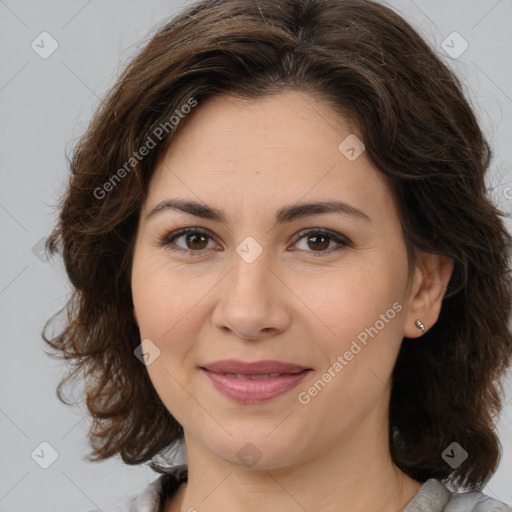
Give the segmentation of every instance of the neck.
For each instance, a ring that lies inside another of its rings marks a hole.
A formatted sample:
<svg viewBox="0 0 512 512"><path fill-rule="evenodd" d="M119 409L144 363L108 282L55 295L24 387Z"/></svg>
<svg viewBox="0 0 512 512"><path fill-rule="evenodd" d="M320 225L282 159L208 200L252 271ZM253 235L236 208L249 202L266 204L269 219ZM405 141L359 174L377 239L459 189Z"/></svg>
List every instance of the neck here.
<svg viewBox="0 0 512 512"><path fill-rule="evenodd" d="M166 512L197 510L204 512L258 512L262 510L277 509L283 512L296 512L301 509L310 512L350 512L362 510L378 510L382 512L401 512L423 485L411 479L393 464L388 447L388 429L376 429L375 425L383 424L368 416L364 422L358 425L348 435L344 431L344 439L339 439L335 445L316 453L313 457L294 462L284 467L260 469L235 465L217 456L190 434L185 434L188 470L188 485L182 486L173 503L173 508L167 508ZM387 411L376 411L371 413L386 416Z"/></svg>

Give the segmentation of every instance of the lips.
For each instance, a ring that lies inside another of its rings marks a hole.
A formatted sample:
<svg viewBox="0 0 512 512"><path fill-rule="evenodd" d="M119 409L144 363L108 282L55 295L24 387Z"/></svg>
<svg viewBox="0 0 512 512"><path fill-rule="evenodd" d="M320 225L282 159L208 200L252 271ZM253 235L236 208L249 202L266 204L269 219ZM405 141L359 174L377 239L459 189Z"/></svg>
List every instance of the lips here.
<svg viewBox="0 0 512 512"><path fill-rule="evenodd" d="M312 369L290 363L269 360L247 363L236 360L223 360L205 365L201 369L217 391L230 399L243 404L259 404L275 398L286 393L294 388L309 374Z"/></svg>
<svg viewBox="0 0 512 512"><path fill-rule="evenodd" d="M273 360L264 360L250 363L232 359L227 359L205 364L202 368L214 373L221 374L231 374L231 376L240 376L239 378L255 377L260 376L277 376L283 374L296 374L301 372L310 368L291 363Z"/></svg>
<svg viewBox="0 0 512 512"><path fill-rule="evenodd" d="M227 376L231 378L242 379L261 380L278 377L285 374L281 373L259 374L244 374L236 373L238 374L230 373L221 373L221 375L223 375Z"/></svg>

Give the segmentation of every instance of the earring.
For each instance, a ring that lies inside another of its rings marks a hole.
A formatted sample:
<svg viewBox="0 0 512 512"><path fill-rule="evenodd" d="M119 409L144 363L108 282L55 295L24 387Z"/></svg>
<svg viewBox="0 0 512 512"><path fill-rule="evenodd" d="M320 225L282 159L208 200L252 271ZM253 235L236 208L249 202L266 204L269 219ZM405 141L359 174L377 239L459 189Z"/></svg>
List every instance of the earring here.
<svg viewBox="0 0 512 512"><path fill-rule="evenodd" d="M423 335L425 332L425 327L421 320L417 319L415 323L415 324L422 332Z"/></svg>

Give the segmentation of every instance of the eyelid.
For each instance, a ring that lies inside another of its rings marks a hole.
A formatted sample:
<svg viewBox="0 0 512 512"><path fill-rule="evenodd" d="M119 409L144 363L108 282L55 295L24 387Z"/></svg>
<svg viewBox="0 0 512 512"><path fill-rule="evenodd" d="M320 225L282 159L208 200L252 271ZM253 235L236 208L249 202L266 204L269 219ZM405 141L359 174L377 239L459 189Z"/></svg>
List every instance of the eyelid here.
<svg viewBox="0 0 512 512"><path fill-rule="evenodd" d="M341 244L351 247L353 247L352 241L347 237L335 231L326 228L316 227L310 228L305 228L298 232L295 236L295 243L306 235L310 233L314 233L323 234L327 236Z"/></svg>

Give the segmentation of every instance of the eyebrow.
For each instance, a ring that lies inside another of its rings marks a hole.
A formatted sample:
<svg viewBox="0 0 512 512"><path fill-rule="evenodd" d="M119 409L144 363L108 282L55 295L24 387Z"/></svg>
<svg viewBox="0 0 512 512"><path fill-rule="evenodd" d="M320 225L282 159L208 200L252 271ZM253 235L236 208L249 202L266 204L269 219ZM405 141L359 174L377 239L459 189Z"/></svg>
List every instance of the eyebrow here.
<svg viewBox="0 0 512 512"><path fill-rule="evenodd" d="M309 216L330 213L339 213L360 218L371 223L370 217L361 210L342 201L336 200L328 201L301 203L283 207L277 211L275 222L279 224L291 222ZM166 199L158 204L147 214L146 219L150 218L162 212L170 210L184 212L198 217L223 223L227 223L226 215L223 211L203 203L174 199Z"/></svg>

